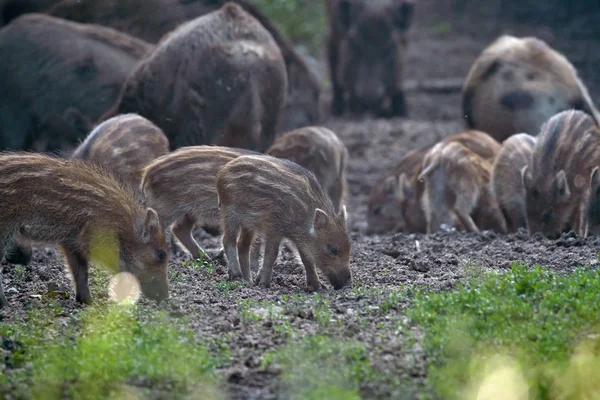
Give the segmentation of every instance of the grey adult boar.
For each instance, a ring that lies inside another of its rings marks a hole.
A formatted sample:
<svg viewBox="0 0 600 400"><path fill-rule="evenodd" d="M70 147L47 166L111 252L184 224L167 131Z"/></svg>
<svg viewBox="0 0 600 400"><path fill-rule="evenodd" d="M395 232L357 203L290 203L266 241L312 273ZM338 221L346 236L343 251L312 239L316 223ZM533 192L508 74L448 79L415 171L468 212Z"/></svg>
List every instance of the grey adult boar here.
<svg viewBox="0 0 600 400"><path fill-rule="evenodd" d="M271 144L275 136L287 90L287 76L283 59L279 48L270 33L254 18L234 3L228 3L219 10L185 23L164 38L150 56L143 60L127 81L116 105L107 115L123 113L136 113L150 120L163 130L169 140L171 149L192 145L209 144L263 151Z"/></svg>
<svg viewBox="0 0 600 400"><path fill-rule="evenodd" d="M90 132L91 122L97 119L108 110L118 97L122 86L140 58L151 49L152 45L105 27L75 23L40 14L26 14L16 19L0 30L0 88L0 149L48 151L70 150Z"/></svg>
<svg viewBox="0 0 600 400"><path fill-rule="evenodd" d="M406 50L408 42L407 32L411 24L414 5L412 0L326 0L329 22L328 55L333 94L332 114L341 115L348 111L356 115L368 112L385 117L406 115L407 111L402 84Z"/></svg>

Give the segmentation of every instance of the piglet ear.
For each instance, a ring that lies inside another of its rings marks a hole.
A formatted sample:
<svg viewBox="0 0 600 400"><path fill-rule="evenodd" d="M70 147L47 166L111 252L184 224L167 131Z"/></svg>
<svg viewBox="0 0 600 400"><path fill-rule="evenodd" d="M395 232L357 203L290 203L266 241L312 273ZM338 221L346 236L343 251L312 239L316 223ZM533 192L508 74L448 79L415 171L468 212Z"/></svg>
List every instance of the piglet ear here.
<svg viewBox="0 0 600 400"><path fill-rule="evenodd" d="M151 208L147 208L145 217L142 223L138 223L138 234L142 242L147 243L149 242L157 235L161 228L158 215L157 215L156 211Z"/></svg>
<svg viewBox="0 0 600 400"><path fill-rule="evenodd" d="M317 230L321 229L327 226L328 222L328 218L326 212L321 209L317 208L315 211L314 216L314 229Z"/></svg>
<svg viewBox="0 0 600 400"><path fill-rule="evenodd" d="M412 198L414 191L405 174L403 173L402 173L399 178L399 186L397 194L398 200L401 202L408 199Z"/></svg>
<svg viewBox="0 0 600 400"><path fill-rule="evenodd" d="M343 220L345 224L347 221L347 212L346 205L343 205L341 208L340 213L339 211L339 215Z"/></svg>
<svg viewBox="0 0 600 400"><path fill-rule="evenodd" d="M564 170L562 170L557 173L554 183L554 186L557 196L565 200L569 198L571 194L568 182Z"/></svg>
<svg viewBox="0 0 600 400"><path fill-rule="evenodd" d="M520 169L521 179L524 188L526 189L528 188L531 181L531 174L529 170L528 165L526 165Z"/></svg>

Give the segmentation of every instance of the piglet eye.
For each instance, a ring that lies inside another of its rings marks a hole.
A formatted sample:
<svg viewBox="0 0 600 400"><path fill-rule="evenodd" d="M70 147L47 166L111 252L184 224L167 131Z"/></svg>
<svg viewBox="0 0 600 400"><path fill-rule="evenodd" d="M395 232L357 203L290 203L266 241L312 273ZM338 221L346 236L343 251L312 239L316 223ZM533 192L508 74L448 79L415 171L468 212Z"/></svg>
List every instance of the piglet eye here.
<svg viewBox="0 0 600 400"><path fill-rule="evenodd" d="M327 245L327 249L330 255L337 256L338 254L338 248L332 245Z"/></svg>
<svg viewBox="0 0 600 400"><path fill-rule="evenodd" d="M159 262L163 262L166 258L166 252L161 249L158 249L157 252L157 257L159 261Z"/></svg>

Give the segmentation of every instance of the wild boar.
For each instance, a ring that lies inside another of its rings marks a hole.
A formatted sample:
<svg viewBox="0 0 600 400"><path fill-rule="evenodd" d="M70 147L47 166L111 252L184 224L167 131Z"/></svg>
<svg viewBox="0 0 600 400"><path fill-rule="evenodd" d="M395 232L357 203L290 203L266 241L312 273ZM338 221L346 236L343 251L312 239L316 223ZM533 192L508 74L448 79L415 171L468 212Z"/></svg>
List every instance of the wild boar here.
<svg viewBox="0 0 600 400"><path fill-rule="evenodd" d="M526 206L528 229L530 233L540 232L550 238L558 238L563 232L574 231L578 236L588 236L589 218L588 211L591 192L595 192L591 186L594 169L600 165L600 131L592 118L587 114L578 110L568 110L556 114L543 124L534 147L530 164L522 171L523 181L526 192Z"/></svg>
<svg viewBox="0 0 600 400"><path fill-rule="evenodd" d="M124 85L120 97L115 106L103 118L120 113L136 113L150 120L163 130L169 140L171 150L185 146L214 144L229 147L239 147L264 152L274 139L287 88L287 75L280 50L270 34L259 22L234 3L227 3L221 9L183 24L164 38L153 53L143 60Z"/></svg>
<svg viewBox="0 0 600 400"><path fill-rule="evenodd" d="M333 115L339 116L348 111L355 116L369 112L382 117L397 116L405 116L408 112L402 85L405 60L408 42L407 34L412 22L414 4L413 0L326 0L326 5L329 24L329 32L327 48L331 82L333 91L332 110Z"/></svg>
<svg viewBox="0 0 600 400"><path fill-rule="evenodd" d="M24 153L0 153L0 196L4 204L0 209L0 254L4 255L5 246L21 235L30 241L59 246L64 254L75 283L76 301L88 304L92 302L88 281L89 260L99 262L113 269L132 273L139 281L143 294L159 301L168 298L167 263L167 247L157 214L153 209L142 207L129 192L106 169L77 160L66 160L47 155ZM0 284L0 306L8 306L7 301Z"/></svg>
<svg viewBox="0 0 600 400"><path fill-rule="evenodd" d="M499 141L503 141L511 135L521 132L528 132L535 136L540 131L541 125L558 112L570 109L576 109L588 113L596 122L600 121L597 110L572 64L561 54L549 46L543 41L534 37L519 38L507 35L502 35L480 54L470 69L462 90L462 108L468 128L485 131Z"/></svg>
<svg viewBox="0 0 600 400"><path fill-rule="evenodd" d="M51 15L79 22L99 24L116 29L151 43L157 43L165 35L178 27L182 23L217 10L225 4L228 0L202 0L190 1L168 0L111 0L95 1L63 0L47 11ZM281 120L281 130L286 131L319 123L322 118L319 107L321 95L321 88L318 78L290 43L264 13L255 5L245 0L234 0L238 5L255 18L270 32L280 49L286 65L288 80L288 89Z"/></svg>
<svg viewBox="0 0 600 400"><path fill-rule="evenodd" d="M427 153L424 158L418 179L424 181L425 185L421 203L427 222L427 233L432 233L438 230L443 223L452 224L454 220L459 222L459 226L470 232L476 232L493 229L502 232L506 232L506 224L489 186L491 174L493 159L486 159L460 142L451 137L433 146ZM497 149L498 143L490 139L493 149Z"/></svg>
<svg viewBox="0 0 600 400"><path fill-rule="evenodd" d="M269 155L290 160L314 173L321 186L332 202L336 213L340 210L345 198L347 182L345 175L345 171L348 158L348 151L343 143L334 132L324 127L310 126L288 132L277 139L265 153Z"/></svg>
<svg viewBox="0 0 600 400"><path fill-rule="evenodd" d="M505 140L494 162L492 169L491 184L492 192L496 198L501 211L506 221L508 232L517 232L519 228L527 229L527 221L525 199L525 190L522 177L521 172L530 162L536 138L526 133L520 133L512 136Z"/></svg>
<svg viewBox="0 0 600 400"><path fill-rule="evenodd" d="M144 204L156 210L160 221L165 230L171 230L174 236L194 258L205 252L193 237L193 230L196 225L203 225L220 228L220 223L216 187L216 174L228 162L244 154L258 154L247 150L215 146L189 146L174 151L158 158L143 169L140 187Z"/></svg>
<svg viewBox="0 0 600 400"><path fill-rule="evenodd" d="M137 197L142 197L139 191L143 168L159 157L169 153L169 142L163 132L150 121L136 114L125 114L108 119L97 126L71 155L71 158L86 160L101 165L110 170L124 183L128 185Z"/></svg>
<svg viewBox="0 0 600 400"><path fill-rule="evenodd" d="M425 154L433 145L428 145L419 149L408 152L392 170L377 182L368 201L368 212L367 216L368 234L381 234L390 232L421 233L426 233L426 220L420 202L424 187L424 183L416 179L421 171L421 165Z"/></svg>
<svg viewBox="0 0 600 400"><path fill-rule="evenodd" d="M47 151L70 151L91 129L91 123L107 111L116 100L124 83L138 61L151 47L146 43L110 29L98 26L79 24L40 14L26 14L16 19L0 30L0 65L2 102L0 102L0 149Z"/></svg>
<svg viewBox="0 0 600 400"><path fill-rule="evenodd" d="M216 182L224 251L228 262L229 278L233 280L241 278L251 280L248 258L251 245L256 234L263 240L263 264L254 282L263 287L269 287L272 277L272 270L278 254L281 242L286 239L296 246L306 272L306 282L309 290L319 290L322 286L316 271L315 266L323 272L336 290L351 283L349 260L351 247L347 229L347 217L345 205L337 214L313 173L291 161L264 155L244 155L229 162L217 174Z"/></svg>

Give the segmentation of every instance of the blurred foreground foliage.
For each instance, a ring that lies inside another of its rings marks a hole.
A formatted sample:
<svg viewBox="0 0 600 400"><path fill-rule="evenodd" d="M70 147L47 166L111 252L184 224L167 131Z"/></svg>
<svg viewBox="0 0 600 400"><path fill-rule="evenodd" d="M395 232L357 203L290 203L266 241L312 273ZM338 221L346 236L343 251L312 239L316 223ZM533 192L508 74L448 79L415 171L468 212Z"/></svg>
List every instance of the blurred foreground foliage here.
<svg viewBox="0 0 600 400"><path fill-rule="evenodd" d="M488 274L473 278L465 285L453 291L419 294L409 315L413 321L423 327L425 332L425 347L430 359L429 381L442 399L497 399L501 398L524 399L600 399L600 330L600 275L598 271L581 268L568 275L559 275L538 267L531 270L522 265L514 264L510 273Z"/></svg>
<svg viewBox="0 0 600 400"><path fill-rule="evenodd" d="M10 394L12 398L59 399L138 399L145 398L144 392L151 387L154 393L163 391L169 394L169 398L177 398L183 395L187 398L217 399L222 397L217 393L214 372L219 360L211 355L208 349L196 341L191 330L172 321L163 313L143 314L136 305L115 305L108 308L104 305L89 307L80 313L67 318L56 318L52 309L32 311L22 324L0 325L0 335L5 343L12 343L14 348L5 364L10 365L0 376L0 398Z"/></svg>

